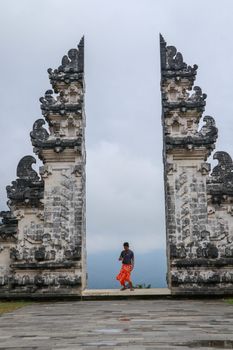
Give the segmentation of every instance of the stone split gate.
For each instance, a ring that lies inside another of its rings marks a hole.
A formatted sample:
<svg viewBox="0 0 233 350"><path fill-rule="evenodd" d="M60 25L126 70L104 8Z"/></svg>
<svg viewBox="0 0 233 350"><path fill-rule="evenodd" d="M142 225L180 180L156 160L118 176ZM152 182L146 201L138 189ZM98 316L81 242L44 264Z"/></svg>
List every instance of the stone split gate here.
<svg viewBox="0 0 233 350"><path fill-rule="evenodd" d="M53 90L47 90L44 97L40 98L42 114L44 118L36 121L30 134L34 152L43 163L39 176L32 166L37 161L31 156L26 156L21 159L17 168L17 179L7 186L8 205L10 210L1 212L2 222L0 226L0 297L7 296L58 296L79 295L86 286L86 241L85 218L85 159L84 64L84 39L82 38L77 49L72 49L63 57L61 66L54 70L48 69L49 77ZM194 86L198 66L188 66L174 46L167 46L161 35L160 39L163 142L163 151L166 215L167 258L168 264L167 281L172 293L180 295L205 294L233 294L233 164L230 156L225 152L216 152L213 157L219 161L212 171L207 160L215 147L218 132L213 117L203 116L204 126L199 126L205 106L206 96L198 86ZM47 123L49 131L43 126Z"/></svg>

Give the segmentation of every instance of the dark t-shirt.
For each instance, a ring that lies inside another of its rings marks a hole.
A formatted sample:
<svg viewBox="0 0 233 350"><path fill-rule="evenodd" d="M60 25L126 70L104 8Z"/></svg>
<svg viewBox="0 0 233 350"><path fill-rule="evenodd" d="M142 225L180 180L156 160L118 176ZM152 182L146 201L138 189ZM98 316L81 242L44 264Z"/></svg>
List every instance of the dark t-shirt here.
<svg viewBox="0 0 233 350"><path fill-rule="evenodd" d="M122 257L123 258L122 263L125 264L132 264L132 260L134 259L134 255L133 250L132 252L129 248L129 250L125 251L127 250L123 250L120 255L120 257Z"/></svg>

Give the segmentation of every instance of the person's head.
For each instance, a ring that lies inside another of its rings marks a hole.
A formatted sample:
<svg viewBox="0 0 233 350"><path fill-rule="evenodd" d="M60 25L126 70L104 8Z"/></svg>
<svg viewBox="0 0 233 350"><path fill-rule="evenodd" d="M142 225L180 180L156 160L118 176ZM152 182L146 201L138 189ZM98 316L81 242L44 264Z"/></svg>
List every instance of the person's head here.
<svg viewBox="0 0 233 350"><path fill-rule="evenodd" d="M129 243L128 242L124 242L123 246L125 250L128 250L129 248Z"/></svg>

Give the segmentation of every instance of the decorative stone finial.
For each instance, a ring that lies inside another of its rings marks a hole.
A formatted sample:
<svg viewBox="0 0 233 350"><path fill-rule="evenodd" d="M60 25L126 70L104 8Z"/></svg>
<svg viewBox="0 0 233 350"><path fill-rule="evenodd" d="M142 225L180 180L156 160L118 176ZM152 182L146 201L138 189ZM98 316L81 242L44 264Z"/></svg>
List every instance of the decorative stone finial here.
<svg viewBox="0 0 233 350"><path fill-rule="evenodd" d="M7 196L10 200L10 204L17 204L22 203L29 205L35 206L39 204L39 200L43 198L43 183L40 179L36 171L32 168L32 164L35 164L36 162L35 158L30 155L22 158L19 162L17 168L17 174L18 178L14 181L13 181L11 185L6 187L7 192Z"/></svg>
<svg viewBox="0 0 233 350"><path fill-rule="evenodd" d="M17 176L21 179L35 181L39 180L39 177L37 173L33 168L32 170L32 164L36 164L36 160L33 156L29 155L22 158L19 162L17 168Z"/></svg>
<svg viewBox="0 0 233 350"><path fill-rule="evenodd" d="M163 88L162 89L162 100L164 112L171 110L178 109L182 112L193 109L200 113L204 111L207 96L198 85L193 87L196 76L198 66L196 64L192 67L188 65L184 62L182 54L178 52L175 46L168 46L161 34L160 36L160 44L161 66L161 75Z"/></svg>
<svg viewBox="0 0 233 350"><path fill-rule="evenodd" d="M184 62L182 54L178 52L175 46L167 46L166 42L161 34L160 35L160 43L161 65L161 71L163 76L166 77L179 77L177 76L186 77L190 77L188 78L192 80L192 83L195 79L196 73L196 71L198 67L199 66L195 65L193 67L189 66Z"/></svg>
<svg viewBox="0 0 233 350"><path fill-rule="evenodd" d="M48 70L50 80L55 92L59 91L58 90L58 85L56 84L63 82L67 84L68 84L73 81L78 81L82 82L83 78L84 68L84 38L83 36L78 45L78 49L74 48L69 50L67 55L63 56L61 64L58 68L59 69L52 70L50 67Z"/></svg>
<svg viewBox="0 0 233 350"><path fill-rule="evenodd" d="M203 93L201 87L193 85L197 71L197 65L189 66L184 62L182 54L178 52L175 46L168 46L161 34L160 37L161 69L161 85L164 128L164 137L167 151L174 150L187 150L192 151L196 149L204 147L206 150L206 158L215 147L215 142L217 138L218 132L213 118L208 116L204 117L205 124L198 133L198 124L205 109L207 95Z"/></svg>
<svg viewBox="0 0 233 350"><path fill-rule="evenodd" d="M207 138L210 142L211 143L215 143L216 139L217 141L218 134L218 130L215 123L215 119L211 116L204 116L203 120L205 123L202 127L199 133L199 136L204 137L207 141Z"/></svg>
<svg viewBox="0 0 233 350"><path fill-rule="evenodd" d="M231 156L226 152L222 151L217 151L212 158L218 160L218 165L214 167L212 172L211 175L211 176L216 178L216 180L221 181L221 182L225 180L233 180L233 165Z"/></svg>
<svg viewBox="0 0 233 350"><path fill-rule="evenodd" d="M49 136L49 135L48 131L44 128L43 129L43 125L45 125L45 121L42 119L37 119L33 125L33 129L30 134L31 140L34 147L38 142L47 140Z"/></svg>
<svg viewBox="0 0 233 350"><path fill-rule="evenodd" d="M208 180L208 194L211 195L212 203L220 206L223 201L227 201L228 195L231 199L233 196L233 164L231 156L227 152L221 151L217 151L212 158L218 160L218 164L213 168L211 175Z"/></svg>

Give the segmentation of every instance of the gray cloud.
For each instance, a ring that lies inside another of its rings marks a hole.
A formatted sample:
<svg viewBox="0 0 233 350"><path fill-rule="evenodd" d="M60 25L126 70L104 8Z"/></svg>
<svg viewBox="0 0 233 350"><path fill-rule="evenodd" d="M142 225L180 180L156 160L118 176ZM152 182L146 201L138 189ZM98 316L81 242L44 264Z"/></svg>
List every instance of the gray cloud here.
<svg viewBox="0 0 233 350"><path fill-rule="evenodd" d="M156 168L156 164L147 157L138 156L127 149L117 144L101 141L101 143L92 149L89 149L89 160L87 166L87 180L88 216L93 219L88 221L88 240L90 252L113 249L113 250L122 242L126 240L130 242L133 248L140 252L144 252L163 247L165 238L163 225L164 219L162 214L163 210L163 194L161 190L163 184L160 180L160 166Z"/></svg>
<svg viewBox="0 0 233 350"><path fill-rule="evenodd" d="M225 150L233 155L232 126L233 106L231 102L233 98L231 63L233 59L232 25L233 6L231 1L198 0L194 3L186 0L168 1L142 0L42 0L38 1L22 0L9 0L0 4L1 82L0 88L1 110L1 142L0 203L3 210L6 202L5 186L14 180L17 163L22 156L32 153L29 135L33 122L40 116L40 111L38 99L49 86L46 68L58 66L63 55L72 47L76 46L81 36L85 33L86 39L86 73L87 155L87 209L88 247L90 251L112 249L127 236L138 250L145 251L165 246L163 187L160 87L160 70L158 33L162 32L169 44L174 44L182 52L187 63L199 65L197 82L208 95L206 113L215 116L220 135L217 145L219 150Z"/></svg>

